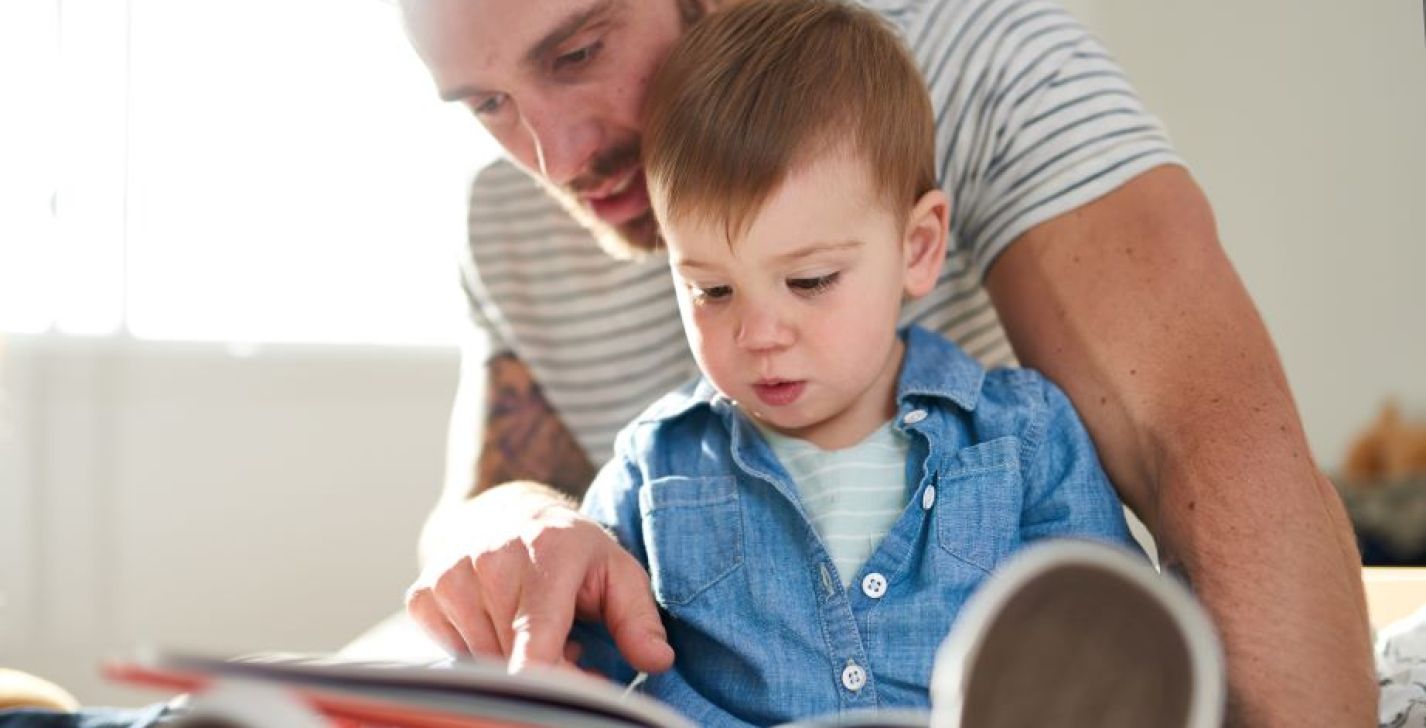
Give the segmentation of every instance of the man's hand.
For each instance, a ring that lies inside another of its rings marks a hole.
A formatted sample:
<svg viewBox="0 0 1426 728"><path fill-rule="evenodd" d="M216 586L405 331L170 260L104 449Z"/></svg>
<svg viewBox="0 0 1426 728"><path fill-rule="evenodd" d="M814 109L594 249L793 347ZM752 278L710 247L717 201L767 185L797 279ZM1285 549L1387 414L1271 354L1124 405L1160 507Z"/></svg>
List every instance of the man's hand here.
<svg viewBox="0 0 1426 728"><path fill-rule="evenodd" d="M656 673L671 668L674 656L650 592L648 577L641 565L599 526L581 515L565 497L543 486L526 482L501 485L461 505L453 516L471 538L443 558L433 559L406 595L408 614L448 651L506 657L513 673L530 664L561 664L572 662L576 652L565 645L575 617L606 624L624 658L637 670Z"/></svg>

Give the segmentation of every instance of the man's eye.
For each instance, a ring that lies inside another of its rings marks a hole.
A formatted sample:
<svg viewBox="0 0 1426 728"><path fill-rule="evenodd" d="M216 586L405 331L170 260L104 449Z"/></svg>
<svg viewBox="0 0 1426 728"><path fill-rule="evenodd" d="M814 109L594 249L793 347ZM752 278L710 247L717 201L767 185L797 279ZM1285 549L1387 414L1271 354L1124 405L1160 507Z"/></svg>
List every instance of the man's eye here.
<svg viewBox="0 0 1426 728"><path fill-rule="evenodd" d="M731 296L732 290L730 286L712 286L706 287L690 286L695 302L700 303L720 301L725 299Z"/></svg>
<svg viewBox="0 0 1426 728"><path fill-rule="evenodd" d="M489 116L494 114L501 110L507 102L507 98L505 94L493 94L474 106L474 113L480 116Z"/></svg>
<svg viewBox="0 0 1426 728"><path fill-rule="evenodd" d="M823 276L808 278L796 278L788 279L786 283L789 288L799 293L814 295L824 292L832 287L839 280L840 272L835 272Z"/></svg>
<svg viewBox="0 0 1426 728"><path fill-rule="evenodd" d="M559 56L554 60L554 67L556 71L577 67L586 63L594 57L602 47L602 43L594 43L589 45Z"/></svg>

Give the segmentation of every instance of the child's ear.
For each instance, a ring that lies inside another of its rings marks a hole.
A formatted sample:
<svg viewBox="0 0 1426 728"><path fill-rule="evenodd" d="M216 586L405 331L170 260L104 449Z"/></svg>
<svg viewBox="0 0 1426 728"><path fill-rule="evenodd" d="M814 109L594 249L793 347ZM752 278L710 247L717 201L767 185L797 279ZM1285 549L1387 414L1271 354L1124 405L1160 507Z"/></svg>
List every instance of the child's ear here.
<svg viewBox="0 0 1426 728"><path fill-rule="evenodd" d="M903 237L904 277L904 292L913 299L924 296L934 288L945 259L948 234L949 199L941 189L937 188L926 193L916 202L908 216Z"/></svg>

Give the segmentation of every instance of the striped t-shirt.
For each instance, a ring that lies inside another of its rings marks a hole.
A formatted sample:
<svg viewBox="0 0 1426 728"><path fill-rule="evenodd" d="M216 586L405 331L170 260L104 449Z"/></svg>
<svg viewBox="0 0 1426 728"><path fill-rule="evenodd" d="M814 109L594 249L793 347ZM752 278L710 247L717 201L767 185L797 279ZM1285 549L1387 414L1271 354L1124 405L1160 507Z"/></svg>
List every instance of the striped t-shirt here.
<svg viewBox="0 0 1426 728"><path fill-rule="evenodd" d="M1146 112L1123 74L1099 43L1059 5L1041 0L862 0L891 23L906 40L927 81L936 118L939 181L952 200L948 258L934 292L904 307L902 324L916 323L947 336L987 366L1013 363L1013 355L981 283L986 268L1008 244L1031 227L1100 197L1150 168L1178 161L1158 121ZM463 280L476 326L487 339L486 356L512 352L530 369L546 397L596 466L609 459L615 434L655 398L698 373L681 330L670 273L662 256L634 262L613 260L538 185L506 161L483 169L472 186Z"/></svg>
<svg viewBox="0 0 1426 728"><path fill-rule="evenodd" d="M847 448L828 451L804 440L786 436L761 426L759 430L794 483L803 510L828 551L844 587L848 587L877 548L905 508L907 502L906 463L909 452L909 440L888 421L857 444Z"/></svg>

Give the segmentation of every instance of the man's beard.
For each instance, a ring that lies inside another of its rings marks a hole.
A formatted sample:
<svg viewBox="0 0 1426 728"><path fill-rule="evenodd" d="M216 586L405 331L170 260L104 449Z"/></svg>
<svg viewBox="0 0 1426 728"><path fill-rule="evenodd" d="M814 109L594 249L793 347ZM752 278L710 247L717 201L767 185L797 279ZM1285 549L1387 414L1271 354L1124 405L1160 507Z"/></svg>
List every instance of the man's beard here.
<svg viewBox="0 0 1426 728"><path fill-rule="evenodd" d="M556 186L540 176L541 182L547 190L576 222L589 231L603 250L612 257L623 260L639 260L661 249L662 241L657 222L651 208L636 218L618 225L610 224L602 219L585 203L565 188Z"/></svg>
<svg viewBox="0 0 1426 728"><path fill-rule="evenodd" d="M631 137L616 143L613 147L598 154L590 164L587 172L565 185L555 185L542 175L536 175L549 194L582 226L588 229L605 252L618 259L639 259L662 247L656 220L651 209L628 221L615 225L600 218L583 198L585 192L605 186L609 180L628 174L640 164L640 148L638 138Z"/></svg>

